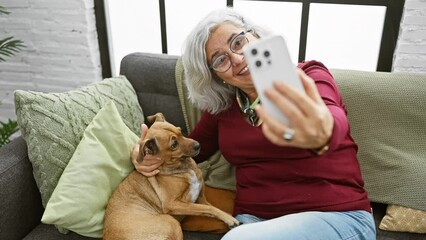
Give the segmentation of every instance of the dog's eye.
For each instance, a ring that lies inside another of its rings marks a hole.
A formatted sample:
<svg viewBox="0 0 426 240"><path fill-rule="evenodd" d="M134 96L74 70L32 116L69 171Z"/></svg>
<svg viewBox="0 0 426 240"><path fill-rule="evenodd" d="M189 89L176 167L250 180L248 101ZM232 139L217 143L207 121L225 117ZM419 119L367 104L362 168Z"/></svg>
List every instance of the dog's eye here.
<svg viewBox="0 0 426 240"><path fill-rule="evenodd" d="M173 137L171 143L171 149L173 149L173 150L177 148L178 147L178 143L177 139Z"/></svg>

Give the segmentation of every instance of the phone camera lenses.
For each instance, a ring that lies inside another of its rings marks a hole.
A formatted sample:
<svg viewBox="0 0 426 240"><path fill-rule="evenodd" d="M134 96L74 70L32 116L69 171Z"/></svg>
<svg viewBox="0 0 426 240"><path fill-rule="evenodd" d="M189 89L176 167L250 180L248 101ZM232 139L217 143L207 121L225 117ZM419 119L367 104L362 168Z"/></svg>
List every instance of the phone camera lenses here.
<svg viewBox="0 0 426 240"><path fill-rule="evenodd" d="M253 54L251 55L257 55L257 49L252 49L251 53Z"/></svg>
<svg viewBox="0 0 426 240"><path fill-rule="evenodd" d="M270 52L269 51L265 51L264 54L265 57L269 57L270 56Z"/></svg>
<svg viewBox="0 0 426 240"><path fill-rule="evenodd" d="M257 60L255 64L258 68L259 67L262 65L261 61Z"/></svg>

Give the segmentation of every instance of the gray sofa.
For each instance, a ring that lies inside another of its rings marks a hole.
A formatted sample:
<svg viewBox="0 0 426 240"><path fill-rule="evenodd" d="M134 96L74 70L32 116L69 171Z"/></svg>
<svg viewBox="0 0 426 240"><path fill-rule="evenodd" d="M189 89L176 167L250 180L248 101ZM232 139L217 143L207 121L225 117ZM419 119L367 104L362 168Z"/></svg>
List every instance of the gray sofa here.
<svg viewBox="0 0 426 240"><path fill-rule="evenodd" d="M47 240L52 239L90 239L73 233L65 235L58 232L54 226L42 224L40 221L43 211L40 195L32 174L32 167L27 154L27 145L22 137L19 137L0 149L0 213L0 239L5 240L24 239L28 240L37 239ZM186 132L186 125L175 81L175 67L178 56L158 54L134 53L124 57L121 66L121 74L127 77L136 91L145 116L160 112L164 113L169 122L181 127ZM386 240L413 240L426 239L426 235L420 234L382 231L378 229L377 239ZM201 239L205 240L212 239L220 239L221 234L189 232L185 232L185 239L190 240ZM351 73L355 71L336 70L336 80L341 88L344 101L346 92L351 92L349 84L340 84L348 80L343 78L347 72ZM386 203L372 202L377 227L386 211ZM362 104L376 104L367 101L363 97L349 101L358 101ZM346 102L348 107L350 120L352 120L351 109L352 103ZM381 78L391 75L393 77L400 77L398 74L381 74ZM356 138L362 150L362 137ZM376 73L364 73L374 78ZM401 78L405 78L402 73Z"/></svg>

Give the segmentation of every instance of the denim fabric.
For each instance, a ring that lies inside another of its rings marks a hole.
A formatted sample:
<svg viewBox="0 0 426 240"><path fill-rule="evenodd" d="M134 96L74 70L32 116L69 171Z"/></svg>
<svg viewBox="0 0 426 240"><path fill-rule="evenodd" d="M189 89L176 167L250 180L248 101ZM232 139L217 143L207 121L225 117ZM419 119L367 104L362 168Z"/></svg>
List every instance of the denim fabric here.
<svg viewBox="0 0 426 240"><path fill-rule="evenodd" d="M231 230L221 240L233 240L237 239L252 240L372 240L376 239L376 232L374 220L372 214L366 211L349 211L347 212L306 212L288 215L268 220L262 219L252 215L246 214L237 215L236 218L243 224Z"/></svg>

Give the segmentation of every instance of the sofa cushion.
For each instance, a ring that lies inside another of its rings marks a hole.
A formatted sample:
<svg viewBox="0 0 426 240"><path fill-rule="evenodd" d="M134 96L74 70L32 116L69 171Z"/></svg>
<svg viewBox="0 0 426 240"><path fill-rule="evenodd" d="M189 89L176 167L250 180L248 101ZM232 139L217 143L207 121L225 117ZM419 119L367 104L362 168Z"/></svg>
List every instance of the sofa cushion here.
<svg viewBox="0 0 426 240"><path fill-rule="evenodd" d="M71 233L64 235L60 233L51 225L40 224L35 228L28 235L23 238L23 240L41 240L39 239L46 240L85 240L98 239L96 238L91 238L82 236L75 233ZM192 232L184 231L184 240L220 240L223 234L210 233L206 233Z"/></svg>
<svg viewBox="0 0 426 240"><path fill-rule="evenodd" d="M425 139L426 133L426 95L424 91L426 87L426 75L401 73L368 72L344 70L331 70L334 76L342 95L343 100L347 108L352 135L359 146L358 157L365 182L365 186L372 201L390 204L396 204L426 211L426 195L424 179L426 179L426 143Z"/></svg>
<svg viewBox="0 0 426 240"><path fill-rule="evenodd" d="M52 194L48 202L41 221L48 224L54 224L58 226L85 236L101 238L102 236L105 209L112 193L122 180L127 177L129 173L133 171L134 167L130 159L132 150L139 137L124 124L114 103L111 101L104 106L93 119L84 132L82 139L60 178L58 183Z"/></svg>
<svg viewBox="0 0 426 240"><path fill-rule="evenodd" d="M117 77L104 80L79 89L61 93L46 93L17 90L15 94L15 103L17 119L22 135L27 143L29 158L32 164L34 177L41 194L42 202L45 207L62 173L80 141L85 129L99 110L110 100L114 101L126 125L136 134L140 134L140 124L144 121L142 110L138 102L134 89L125 77Z"/></svg>
<svg viewBox="0 0 426 240"><path fill-rule="evenodd" d="M36 185L32 172L32 167L27 154L27 146L23 137L18 137L6 145L0 148L0 235L0 239L20 239L39 223L43 210L40 197L40 193Z"/></svg>
<svg viewBox="0 0 426 240"><path fill-rule="evenodd" d="M49 225L43 224L42 223L38 225L28 234L28 235L21 239L26 240L78 240L90 240L95 239L97 238L92 238L83 236L76 233L71 232L67 234L66 235L59 232L57 230L53 225Z"/></svg>

